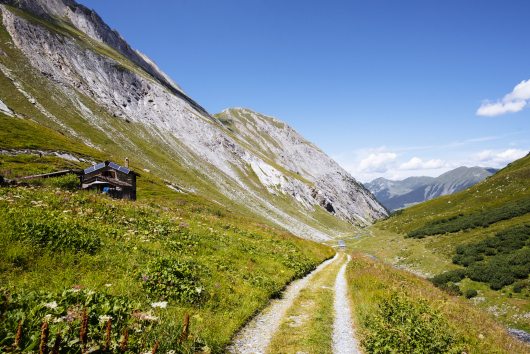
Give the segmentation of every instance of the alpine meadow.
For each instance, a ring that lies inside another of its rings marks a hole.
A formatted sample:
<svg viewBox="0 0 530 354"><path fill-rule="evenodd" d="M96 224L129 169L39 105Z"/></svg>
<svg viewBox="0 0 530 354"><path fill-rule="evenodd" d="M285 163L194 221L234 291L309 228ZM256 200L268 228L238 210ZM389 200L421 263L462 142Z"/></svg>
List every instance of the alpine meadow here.
<svg viewBox="0 0 530 354"><path fill-rule="evenodd" d="M118 353L148 354L251 353L271 354L446 353L528 353L530 349L530 156L527 136L530 81L524 81L496 102L484 97L502 97L492 83L519 81L522 53L508 51L521 35L509 36L492 18L522 34L525 21L506 20L526 12L506 8L498 11L481 4L420 4L408 0L400 4L306 1L162 1L158 3L86 0L85 6L73 0L0 0L0 353L79 354ZM509 38L496 53L484 54L482 36ZM488 64L500 68L490 85L478 78Z"/></svg>

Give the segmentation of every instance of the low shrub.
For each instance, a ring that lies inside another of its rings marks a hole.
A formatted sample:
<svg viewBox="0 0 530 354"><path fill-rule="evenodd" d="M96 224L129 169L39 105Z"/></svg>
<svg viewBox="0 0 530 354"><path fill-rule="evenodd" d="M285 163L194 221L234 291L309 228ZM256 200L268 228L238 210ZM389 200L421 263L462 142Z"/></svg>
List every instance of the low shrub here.
<svg viewBox="0 0 530 354"><path fill-rule="evenodd" d="M467 299L469 299L477 296L478 294L476 290L472 289L467 289L469 290L466 290L464 294Z"/></svg>
<svg viewBox="0 0 530 354"><path fill-rule="evenodd" d="M521 293L524 287L522 283L520 282L516 282L513 286L513 292L516 293Z"/></svg>
<svg viewBox="0 0 530 354"><path fill-rule="evenodd" d="M530 212L530 199L524 199L501 207L482 212L465 215L454 216L448 219L443 219L427 223L423 226L409 232L406 237L411 238L421 238L438 234L452 233L464 230L472 229L480 227L486 227L497 222L510 219L521 216Z"/></svg>
<svg viewBox="0 0 530 354"><path fill-rule="evenodd" d="M414 299L406 294L394 291L377 299L378 307L374 313L365 317L362 326L364 327L361 333L361 342L368 353L451 353L460 349L457 344L458 337L452 327L440 312L425 299Z"/></svg>

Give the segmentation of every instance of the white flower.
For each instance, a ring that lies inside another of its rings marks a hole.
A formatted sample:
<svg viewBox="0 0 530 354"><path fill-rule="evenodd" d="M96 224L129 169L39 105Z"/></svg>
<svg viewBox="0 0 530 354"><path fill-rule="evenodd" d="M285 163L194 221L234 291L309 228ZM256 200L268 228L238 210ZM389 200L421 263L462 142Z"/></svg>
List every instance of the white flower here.
<svg viewBox="0 0 530 354"><path fill-rule="evenodd" d="M199 295L202 291L202 288L198 287L197 286L196 290L198 293Z"/></svg>
<svg viewBox="0 0 530 354"><path fill-rule="evenodd" d="M151 321L157 321L158 319L158 317L153 316L149 314L147 314L146 316L145 314L144 320Z"/></svg>
<svg viewBox="0 0 530 354"><path fill-rule="evenodd" d="M107 321L114 319L111 316L107 315L101 315L103 316L99 316L99 321L102 322L109 322Z"/></svg>
<svg viewBox="0 0 530 354"><path fill-rule="evenodd" d="M166 353L168 354L174 354L177 352L175 350L171 350Z"/></svg>
<svg viewBox="0 0 530 354"><path fill-rule="evenodd" d="M106 287L110 287L113 285L111 284L105 284Z"/></svg>
<svg viewBox="0 0 530 354"><path fill-rule="evenodd" d="M42 318L46 321L50 320L52 318L52 314L48 314Z"/></svg>
<svg viewBox="0 0 530 354"><path fill-rule="evenodd" d="M158 308L156 307L162 308L166 308L168 303L169 302L154 302L156 303L151 303L151 306L154 308Z"/></svg>
<svg viewBox="0 0 530 354"><path fill-rule="evenodd" d="M53 320L54 323L59 323L64 321L64 317L59 317Z"/></svg>
<svg viewBox="0 0 530 354"><path fill-rule="evenodd" d="M72 292L76 293L80 291L82 289L70 289Z"/></svg>
<svg viewBox="0 0 530 354"><path fill-rule="evenodd" d="M95 294L95 292L93 291L88 291L87 295L89 296Z"/></svg>
<svg viewBox="0 0 530 354"><path fill-rule="evenodd" d="M44 304L44 306L50 309L54 309L58 307L57 303L55 302L57 301L52 301L54 302Z"/></svg>

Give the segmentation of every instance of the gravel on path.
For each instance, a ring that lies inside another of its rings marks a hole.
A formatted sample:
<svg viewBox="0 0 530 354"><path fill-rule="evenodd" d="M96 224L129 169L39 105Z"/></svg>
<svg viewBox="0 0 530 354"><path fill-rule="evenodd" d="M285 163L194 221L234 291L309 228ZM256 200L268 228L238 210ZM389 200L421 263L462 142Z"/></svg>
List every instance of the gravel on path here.
<svg viewBox="0 0 530 354"><path fill-rule="evenodd" d="M307 286L314 275L338 258L338 252L335 257L322 263L312 272L305 277L295 281L288 286L281 299L274 300L266 310L257 316L244 327L236 336L233 341L234 343L228 348L228 352L236 354L265 354L268 346L277 329L282 322L288 309L290 308L301 290Z"/></svg>
<svg viewBox="0 0 530 354"><path fill-rule="evenodd" d="M348 300L347 289L347 282L345 274L346 268L351 259L350 255L348 255L348 260L341 268L337 276L334 291L335 289L334 309L335 313L335 317L333 329L333 354L361 354L358 348L358 344L355 338L355 335L351 318L351 312Z"/></svg>

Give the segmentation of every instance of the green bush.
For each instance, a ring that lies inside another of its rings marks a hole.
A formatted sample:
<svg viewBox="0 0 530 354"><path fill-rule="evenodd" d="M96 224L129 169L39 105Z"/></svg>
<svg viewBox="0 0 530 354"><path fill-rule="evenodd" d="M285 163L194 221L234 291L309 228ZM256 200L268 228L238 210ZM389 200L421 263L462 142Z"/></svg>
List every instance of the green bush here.
<svg viewBox="0 0 530 354"><path fill-rule="evenodd" d="M467 289L469 290L466 290L464 294L467 299L469 299L477 296L478 294L476 290L472 289Z"/></svg>
<svg viewBox="0 0 530 354"><path fill-rule="evenodd" d="M433 306L425 299L416 300L404 293L392 292L387 295L382 296L377 300L378 306L374 313L367 314L363 319L363 329L361 333L361 342L367 353L446 353L461 352L461 348L456 345L458 337L446 318Z"/></svg>
<svg viewBox="0 0 530 354"><path fill-rule="evenodd" d="M521 293L524 287L522 283L520 282L516 282L513 286L513 292L516 293Z"/></svg>

